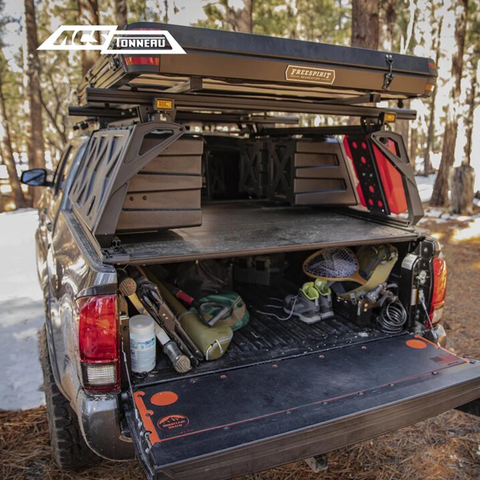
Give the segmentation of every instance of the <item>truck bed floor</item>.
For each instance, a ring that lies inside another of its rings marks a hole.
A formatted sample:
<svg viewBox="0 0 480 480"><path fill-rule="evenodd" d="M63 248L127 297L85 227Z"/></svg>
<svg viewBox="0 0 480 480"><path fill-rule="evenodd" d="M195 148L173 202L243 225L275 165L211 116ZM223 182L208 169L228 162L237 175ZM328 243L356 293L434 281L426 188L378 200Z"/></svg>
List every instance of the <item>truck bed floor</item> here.
<svg viewBox="0 0 480 480"><path fill-rule="evenodd" d="M287 317L282 308L269 307L265 305L281 305L280 299L293 291L284 284L275 288L258 286L247 288L236 288L245 301L250 314L250 320L247 325L234 333L233 339L224 356L214 361L205 361L182 377L195 375L293 357L312 352L318 352L377 340L389 336L372 328L359 326L344 317L337 315L333 318L309 325L295 318L281 320L265 313L273 313L282 318ZM133 382L136 386L170 380L178 376L171 366L163 360L157 364L157 369L146 376L133 376Z"/></svg>

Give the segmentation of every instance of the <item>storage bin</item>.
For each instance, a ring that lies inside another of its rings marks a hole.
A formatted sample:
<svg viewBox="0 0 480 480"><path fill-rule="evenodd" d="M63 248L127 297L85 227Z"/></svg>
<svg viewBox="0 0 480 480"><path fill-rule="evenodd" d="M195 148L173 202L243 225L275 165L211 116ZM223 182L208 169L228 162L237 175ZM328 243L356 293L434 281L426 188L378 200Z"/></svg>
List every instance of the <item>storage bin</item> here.
<svg viewBox="0 0 480 480"><path fill-rule="evenodd" d="M198 138L180 138L153 160L130 180L117 227L118 232L168 229L201 225L202 220L201 207L201 192L202 184L201 165L203 149L203 141ZM146 139L143 149L149 149L154 145L155 139Z"/></svg>
<svg viewBox="0 0 480 480"><path fill-rule="evenodd" d="M357 201L349 168L346 163L342 144L336 139L326 138L328 139L272 139L268 141L269 179L269 198L273 200L282 200L294 205L356 205Z"/></svg>

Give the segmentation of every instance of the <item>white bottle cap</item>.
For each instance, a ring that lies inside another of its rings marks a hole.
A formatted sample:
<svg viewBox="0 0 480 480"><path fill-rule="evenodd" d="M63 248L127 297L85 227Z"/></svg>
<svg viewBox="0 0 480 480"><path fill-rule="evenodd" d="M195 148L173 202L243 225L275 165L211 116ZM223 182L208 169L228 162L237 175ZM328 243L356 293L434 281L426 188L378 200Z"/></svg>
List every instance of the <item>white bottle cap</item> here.
<svg viewBox="0 0 480 480"><path fill-rule="evenodd" d="M131 333L138 335L146 335L154 333L154 320L151 316L147 315L135 315L130 318L129 322L129 326Z"/></svg>

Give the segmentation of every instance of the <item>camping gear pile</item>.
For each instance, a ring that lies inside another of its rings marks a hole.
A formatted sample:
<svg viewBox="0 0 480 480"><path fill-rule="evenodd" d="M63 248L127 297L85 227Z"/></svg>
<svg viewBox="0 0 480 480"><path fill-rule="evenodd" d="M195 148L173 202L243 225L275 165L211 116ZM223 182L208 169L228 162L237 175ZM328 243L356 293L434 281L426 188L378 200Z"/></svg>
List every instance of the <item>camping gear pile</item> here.
<svg viewBox="0 0 480 480"><path fill-rule="evenodd" d="M203 361L217 360L225 354L236 331L246 326L250 319L250 312L241 296L233 289L233 285L246 285L255 290L261 286L275 286L276 279L284 274L289 265L284 255L227 260L209 260L184 263L168 269L162 266L142 267L129 266L119 271L119 297L124 311L131 313L129 347L131 369L134 374L147 373L156 367L156 338L164 356L178 373L186 373ZM355 250L348 248L325 248L310 255L303 261L301 274L308 279L298 289L282 298L266 298L264 311L256 309L257 313L273 317L281 321L291 320L312 324L334 318L336 314L344 315L362 325L374 323L383 332L393 334L403 331L408 314L396 295L398 285L388 281L399 254L394 246L385 244L375 246L363 246Z"/></svg>
<svg viewBox="0 0 480 480"><path fill-rule="evenodd" d="M120 303L125 304L127 298L132 308L139 314L130 317L130 365L133 373L147 373L155 368L155 337L159 341L163 353L175 370L179 373L186 373L202 361L219 359L225 353L233 337L233 332L246 325L250 317L245 304L237 293L225 290L227 278L222 278L224 271L218 262L197 262L187 265L181 265L177 272L184 281L174 285L163 280L169 274L164 268L158 268L158 273L151 269L129 266L119 272L119 289ZM184 283L193 295L183 291ZM129 310L127 305L124 310Z"/></svg>

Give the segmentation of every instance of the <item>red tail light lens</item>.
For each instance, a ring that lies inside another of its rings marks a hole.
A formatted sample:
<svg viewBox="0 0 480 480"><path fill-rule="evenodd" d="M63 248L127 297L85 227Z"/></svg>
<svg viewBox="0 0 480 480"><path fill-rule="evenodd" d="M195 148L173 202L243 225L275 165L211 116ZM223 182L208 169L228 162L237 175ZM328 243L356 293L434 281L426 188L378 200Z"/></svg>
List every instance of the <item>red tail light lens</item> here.
<svg viewBox="0 0 480 480"><path fill-rule="evenodd" d="M119 386L119 367L120 363L118 322L116 306L117 302L116 295L103 295L83 298L79 300L79 352L83 370L84 387L91 390L116 390Z"/></svg>
<svg viewBox="0 0 480 480"><path fill-rule="evenodd" d="M145 55L143 56L124 56L124 61L127 66L132 65L139 65L156 66L160 66L160 56L150 57ZM138 30L153 31L158 29L144 28L138 28L134 30Z"/></svg>
<svg viewBox="0 0 480 480"><path fill-rule="evenodd" d="M142 57L138 56L136 57L126 57L124 58L126 66L127 65L148 65L159 66L160 64L160 58L158 57Z"/></svg>
<svg viewBox="0 0 480 480"><path fill-rule="evenodd" d="M447 276L447 267L445 259L441 257L437 257L433 259L433 291L430 312L430 319L433 325L437 323L442 319L446 294Z"/></svg>

